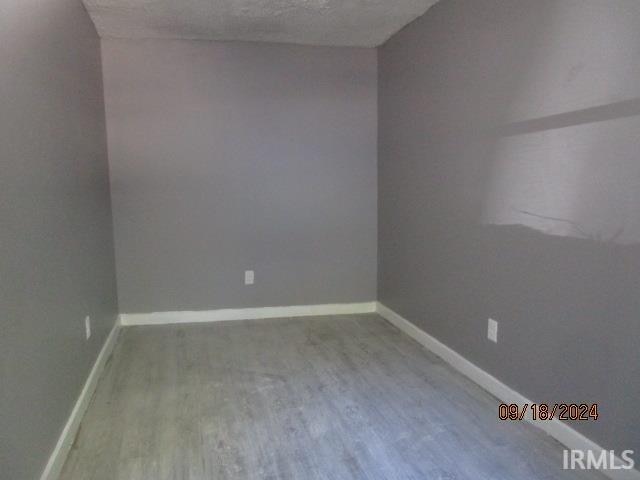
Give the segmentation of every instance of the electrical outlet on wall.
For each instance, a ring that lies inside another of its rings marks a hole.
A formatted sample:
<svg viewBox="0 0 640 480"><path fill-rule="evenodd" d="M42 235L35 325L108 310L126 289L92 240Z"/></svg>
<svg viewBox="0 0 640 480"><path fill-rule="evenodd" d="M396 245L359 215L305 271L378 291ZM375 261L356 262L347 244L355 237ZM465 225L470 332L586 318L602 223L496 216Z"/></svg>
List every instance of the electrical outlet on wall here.
<svg viewBox="0 0 640 480"><path fill-rule="evenodd" d="M253 285L255 280L254 270L246 270L244 276L244 281L245 285Z"/></svg>
<svg viewBox="0 0 640 480"><path fill-rule="evenodd" d="M91 334L91 318L90 316L86 316L85 319L85 333L87 341L90 338Z"/></svg>
<svg viewBox="0 0 640 480"><path fill-rule="evenodd" d="M488 326L487 335L488 339L496 343L497 343L498 339L498 323L497 321L490 318L488 320Z"/></svg>

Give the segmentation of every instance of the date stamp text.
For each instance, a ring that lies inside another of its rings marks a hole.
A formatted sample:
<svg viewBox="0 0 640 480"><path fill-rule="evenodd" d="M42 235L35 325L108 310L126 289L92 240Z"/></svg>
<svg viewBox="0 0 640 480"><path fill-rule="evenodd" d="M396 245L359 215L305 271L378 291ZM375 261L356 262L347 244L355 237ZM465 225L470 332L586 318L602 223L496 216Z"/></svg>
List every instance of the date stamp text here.
<svg viewBox="0 0 640 480"><path fill-rule="evenodd" d="M595 421L599 418L598 403L588 404L568 404L564 403L556 404L532 403L530 404L501 404L499 407L499 419L505 421L521 421L529 418L528 415L535 421L539 420L543 421L557 419L561 421Z"/></svg>

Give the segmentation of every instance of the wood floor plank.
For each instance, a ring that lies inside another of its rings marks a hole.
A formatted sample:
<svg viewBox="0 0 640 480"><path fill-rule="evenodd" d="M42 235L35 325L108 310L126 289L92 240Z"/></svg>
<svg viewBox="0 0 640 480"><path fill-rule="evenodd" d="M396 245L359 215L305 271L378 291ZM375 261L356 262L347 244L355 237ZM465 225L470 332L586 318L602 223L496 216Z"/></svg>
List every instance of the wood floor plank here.
<svg viewBox="0 0 640 480"><path fill-rule="evenodd" d="M126 328L106 368L64 468L61 480L338 480L359 479L382 480L442 479L473 480L595 480L605 478L594 472L562 471L562 445L526 423L497 421L498 401L377 315L359 315Z"/></svg>

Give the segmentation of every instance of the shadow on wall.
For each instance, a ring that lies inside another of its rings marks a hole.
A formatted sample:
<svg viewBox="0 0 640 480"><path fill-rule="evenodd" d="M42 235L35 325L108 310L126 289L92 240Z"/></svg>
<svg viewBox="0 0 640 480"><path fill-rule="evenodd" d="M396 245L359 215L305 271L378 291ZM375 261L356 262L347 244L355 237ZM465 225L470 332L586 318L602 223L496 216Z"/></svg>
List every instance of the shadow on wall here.
<svg viewBox="0 0 640 480"><path fill-rule="evenodd" d="M522 224L552 235L574 236L602 242L632 244L640 241L640 216L637 212L640 201L640 164L638 160L640 100L637 96L637 69L640 40L636 19L624 6L625 2L611 2L593 9L591 14L575 15L576 1L555 1L548 6L548 18L541 28L522 78L514 90L503 116L510 122L498 127L492 140L493 151L489 161L491 171L482 217L485 224ZM607 56L590 65L587 53L592 46L584 44L583 34L592 31L598 49L608 51Z"/></svg>
<svg viewBox="0 0 640 480"><path fill-rule="evenodd" d="M632 1L550 0L531 2L523 0L449 0L435 5L428 14L395 37L381 50L380 145L380 255L379 298L439 339L536 402L600 402L601 420L573 425L607 448L640 450L640 411L635 404L640 395L640 86L640 29L640 5ZM486 318L501 320L500 343L490 348L478 338L486 338Z"/></svg>
<svg viewBox="0 0 640 480"><path fill-rule="evenodd" d="M640 203L640 163L637 158L638 141L634 141L640 127L639 118L629 118L640 116L640 99L622 102L510 124L498 130L487 197L484 203L482 218L484 224L522 224L551 235L571 236L607 243L633 244L640 242L640 217L637 213L637 207Z"/></svg>
<svg viewBox="0 0 640 480"><path fill-rule="evenodd" d="M491 178L482 216L484 224L522 224L551 235L571 236L607 243L633 244L640 242L640 216L636 213L640 201L640 162L637 157L639 142L634 140L640 128L640 113L640 99L635 99L616 103L509 124L499 129L495 144Z"/></svg>

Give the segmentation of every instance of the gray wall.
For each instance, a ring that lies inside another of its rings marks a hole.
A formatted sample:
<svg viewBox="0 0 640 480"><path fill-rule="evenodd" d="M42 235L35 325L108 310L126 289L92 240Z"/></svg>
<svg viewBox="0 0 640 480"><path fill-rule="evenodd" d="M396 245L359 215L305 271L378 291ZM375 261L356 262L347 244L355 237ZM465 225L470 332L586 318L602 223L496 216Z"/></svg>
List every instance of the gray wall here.
<svg viewBox="0 0 640 480"><path fill-rule="evenodd" d="M115 231L119 300L122 313L368 301L376 298L376 142L377 102L376 53L374 49L320 48L279 45L160 40L136 41L105 40L102 47ZM256 271L256 285L244 287L242 275L248 268Z"/></svg>
<svg viewBox="0 0 640 480"><path fill-rule="evenodd" d="M0 11L0 400L0 477L13 480L29 480L38 478L58 438L100 349L115 320L117 309L106 143L99 40L82 4L77 0L3 1ZM93 317L93 335L87 342L84 337L84 315Z"/></svg>
<svg viewBox="0 0 640 480"><path fill-rule="evenodd" d="M601 419L573 426L608 448L640 450L640 294L640 82L640 3L634 0L444 0L379 48L379 260L378 299L510 386L537 402L599 402ZM498 345L486 340L488 316L500 321Z"/></svg>

